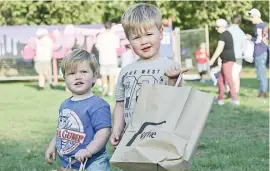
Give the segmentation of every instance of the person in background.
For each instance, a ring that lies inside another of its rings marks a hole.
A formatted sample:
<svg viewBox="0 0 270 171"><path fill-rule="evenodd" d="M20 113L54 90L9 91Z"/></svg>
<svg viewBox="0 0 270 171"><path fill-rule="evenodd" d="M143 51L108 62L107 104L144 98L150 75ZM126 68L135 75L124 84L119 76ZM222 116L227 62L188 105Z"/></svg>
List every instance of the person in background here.
<svg viewBox="0 0 270 171"><path fill-rule="evenodd" d="M200 82L205 83L204 75L208 72L208 62L209 56L207 52L206 45L206 43L201 43L200 45L200 49L196 51L195 55L197 60L197 65L198 71L200 75L201 79Z"/></svg>
<svg viewBox="0 0 270 171"><path fill-rule="evenodd" d="M160 56L163 57L170 59L177 60L176 58L175 47L175 37L172 26L172 20L170 19L164 19L162 20L163 28L163 37L161 41L160 48Z"/></svg>
<svg viewBox="0 0 270 171"><path fill-rule="evenodd" d="M240 103L238 99L238 96L236 92L234 82L232 78L232 69L235 62L234 46L232 37L231 33L227 31L228 24L226 20L222 19L218 19L216 22L216 29L218 33L220 33L218 40L218 44L216 49L210 61L210 65L211 67L219 56L221 56L220 57L222 61L222 65L221 70L218 77L218 81L219 95L217 101L218 105L223 105L224 103L224 99L223 101L225 89L225 82L227 83L230 88L230 92L232 99L232 104L235 105L240 105Z"/></svg>
<svg viewBox="0 0 270 171"><path fill-rule="evenodd" d="M247 34L246 37L248 40L252 40L255 43L254 48L254 52L253 56L254 56L256 70L257 76L258 79L260 84L258 97L263 98L267 98L268 83L267 78L266 72L267 72L266 68L267 58L268 44L263 41L265 39L269 39L269 33L267 29L267 24L263 22L261 18L261 14L259 10L255 8L254 8L247 12L248 13L253 24L255 25L254 32L253 36Z"/></svg>
<svg viewBox="0 0 270 171"><path fill-rule="evenodd" d="M53 46L53 42L51 38L49 37L47 29L41 28L39 28L36 33L37 38L36 39L36 54L34 58L34 63L35 61L34 67L36 71L38 74L38 82L39 90L43 90L46 80L47 80L50 85L50 88L53 89L55 88L53 83L52 82L52 64Z"/></svg>
<svg viewBox="0 0 270 171"><path fill-rule="evenodd" d="M97 36L96 47L99 52L100 73L101 74L103 89L103 95L105 95L108 93L109 96L113 96L115 88L115 78L118 72L118 67L117 50L120 46L120 40L118 36L113 32L111 31L112 25L113 24L109 21L105 23L105 31L100 33L98 37ZM109 77L109 81L108 79L107 77Z"/></svg>
<svg viewBox="0 0 270 171"><path fill-rule="evenodd" d="M239 14L235 14L237 15L233 15L231 18L232 25L228 28L228 30L231 34L233 39L234 49L234 50L236 61L233 66L232 72L232 76L234 81L236 92L239 96L240 86L240 74L242 69L242 65L244 54L244 53L246 46L246 39L245 34L239 26L240 25L242 20L242 16Z"/></svg>
<svg viewBox="0 0 270 171"><path fill-rule="evenodd" d="M122 57L121 68L123 68L132 63L138 59L134 53L130 44L128 40L126 39L124 40L122 41L124 42L122 42L126 49L127 50L123 53L121 59Z"/></svg>

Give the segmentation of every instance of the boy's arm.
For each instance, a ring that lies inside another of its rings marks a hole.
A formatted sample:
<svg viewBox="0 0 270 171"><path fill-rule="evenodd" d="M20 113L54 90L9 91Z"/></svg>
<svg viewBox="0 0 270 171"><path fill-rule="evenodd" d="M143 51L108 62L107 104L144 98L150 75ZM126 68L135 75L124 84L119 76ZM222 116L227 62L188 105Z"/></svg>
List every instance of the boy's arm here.
<svg viewBox="0 0 270 171"><path fill-rule="evenodd" d="M195 53L195 54L197 61L200 57L200 53L198 49Z"/></svg>
<svg viewBox="0 0 270 171"><path fill-rule="evenodd" d="M51 141L45 153L45 160L48 164L52 164L54 162L51 160L51 156L54 161L56 158L56 136L54 136Z"/></svg>
<svg viewBox="0 0 270 171"><path fill-rule="evenodd" d="M91 154L92 155L93 155L99 152L106 144L111 133L111 128L109 127L101 129L100 130L96 132L96 133L93 140L88 144L86 148Z"/></svg>
<svg viewBox="0 0 270 171"><path fill-rule="evenodd" d="M121 134L123 131L125 126L124 113L124 101L117 101L115 105L115 107L113 113L113 133L116 133L121 135Z"/></svg>
<svg viewBox="0 0 270 171"><path fill-rule="evenodd" d="M56 136L54 136L51 141L49 145L49 147L56 147Z"/></svg>

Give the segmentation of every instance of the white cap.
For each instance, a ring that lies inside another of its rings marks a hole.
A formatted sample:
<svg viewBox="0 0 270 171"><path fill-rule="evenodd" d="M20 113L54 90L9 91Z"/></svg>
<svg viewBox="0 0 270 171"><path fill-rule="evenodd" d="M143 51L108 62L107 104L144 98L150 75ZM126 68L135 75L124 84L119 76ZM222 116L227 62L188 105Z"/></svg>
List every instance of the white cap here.
<svg viewBox="0 0 270 171"><path fill-rule="evenodd" d="M216 25L219 26L223 27L227 27L228 25L227 21L224 19L221 18L216 20Z"/></svg>
<svg viewBox="0 0 270 171"><path fill-rule="evenodd" d="M43 36L48 34L48 30L44 28L39 28L36 33L37 36Z"/></svg>
<svg viewBox="0 0 270 171"><path fill-rule="evenodd" d="M249 11L248 12L249 15L254 16L261 17L261 14L259 10L255 8L254 8Z"/></svg>

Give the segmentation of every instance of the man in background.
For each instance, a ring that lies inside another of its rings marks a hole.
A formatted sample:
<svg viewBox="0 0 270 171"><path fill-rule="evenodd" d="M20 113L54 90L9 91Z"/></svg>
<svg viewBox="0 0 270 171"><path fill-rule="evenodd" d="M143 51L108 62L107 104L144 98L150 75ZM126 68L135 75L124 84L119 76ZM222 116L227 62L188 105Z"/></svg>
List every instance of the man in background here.
<svg viewBox="0 0 270 171"><path fill-rule="evenodd" d="M115 88L115 80L116 76L118 73L118 65L117 54L117 50L120 46L120 40L118 36L114 34L111 30L112 26L112 22L106 22L104 26L105 26L105 31L100 33L98 37L97 36L96 47L99 52L100 73L101 74L103 89L103 95L107 95L107 91L109 96L113 96ZM109 77L109 81L108 79L107 77Z"/></svg>
<svg viewBox="0 0 270 171"><path fill-rule="evenodd" d="M268 36L267 25L263 22L261 18L261 14L259 10L255 8L254 8L247 12L249 13L250 19L255 26L253 36L247 34L246 36L248 40L250 40L254 42L254 58L257 75L257 77L260 83L260 91L258 97L266 98L267 96L268 82L267 80L266 69L267 55L268 45L264 43L263 39L266 37L269 38Z"/></svg>
<svg viewBox="0 0 270 171"><path fill-rule="evenodd" d="M53 46L53 42L49 36L48 33L47 29L45 29L41 28L37 30L36 35L37 36L36 41L36 55L34 59L35 63L35 69L38 74L38 80L39 90L43 90L44 89L45 81L46 79L50 85L50 89L54 89L54 85L52 83L52 63Z"/></svg>

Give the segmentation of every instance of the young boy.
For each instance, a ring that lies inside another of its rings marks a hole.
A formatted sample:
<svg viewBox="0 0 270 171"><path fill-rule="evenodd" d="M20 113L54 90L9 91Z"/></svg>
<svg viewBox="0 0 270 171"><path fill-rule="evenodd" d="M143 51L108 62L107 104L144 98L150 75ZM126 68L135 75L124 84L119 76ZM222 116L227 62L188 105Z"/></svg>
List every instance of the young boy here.
<svg viewBox="0 0 270 171"><path fill-rule="evenodd" d="M197 60L197 66L201 79L200 81L203 83L205 82L204 77L204 76L207 72L208 68L208 57L209 59L208 54L206 49L206 45L205 43L201 43L200 45L200 49L196 51L195 55Z"/></svg>
<svg viewBox="0 0 270 171"><path fill-rule="evenodd" d="M160 46L160 41L162 40L163 36L162 16L160 12L154 5L143 3L139 3L130 7L122 16L122 23L126 36L130 43L135 53L139 56L139 60L127 66L122 69L119 76L116 91L116 103L114 111L114 117L113 132L110 138L111 144L116 148L120 141L123 132L130 122L133 114L134 107L140 91L142 84L161 84L164 82L170 85L174 85L180 73L187 70L181 70L178 64L172 60L160 56L159 52Z"/></svg>
<svg viewBox="0 0 270 171"><path fill-rule="evenodd" d="M86 166L86 171L92 171L101 170L108 171L110 170L109 161L109 157L106 151L106 144L109 138L111 131L111 116L109 104L102 99L94 95L91 90L94 85L98 75L99 67L94 55L82 49L75 49L64 58L61 64L61 69L67 86L73 95L61 104L59 111L58 127L56 135L51 141L45 155L46 162L50 164L52 163L51 157L55 159L56 148L63 168L66 168L69 162L70 157L75 157L71 160L76 161L72 166L72 169L79 169L81 164L87 159Z"/></svg>

